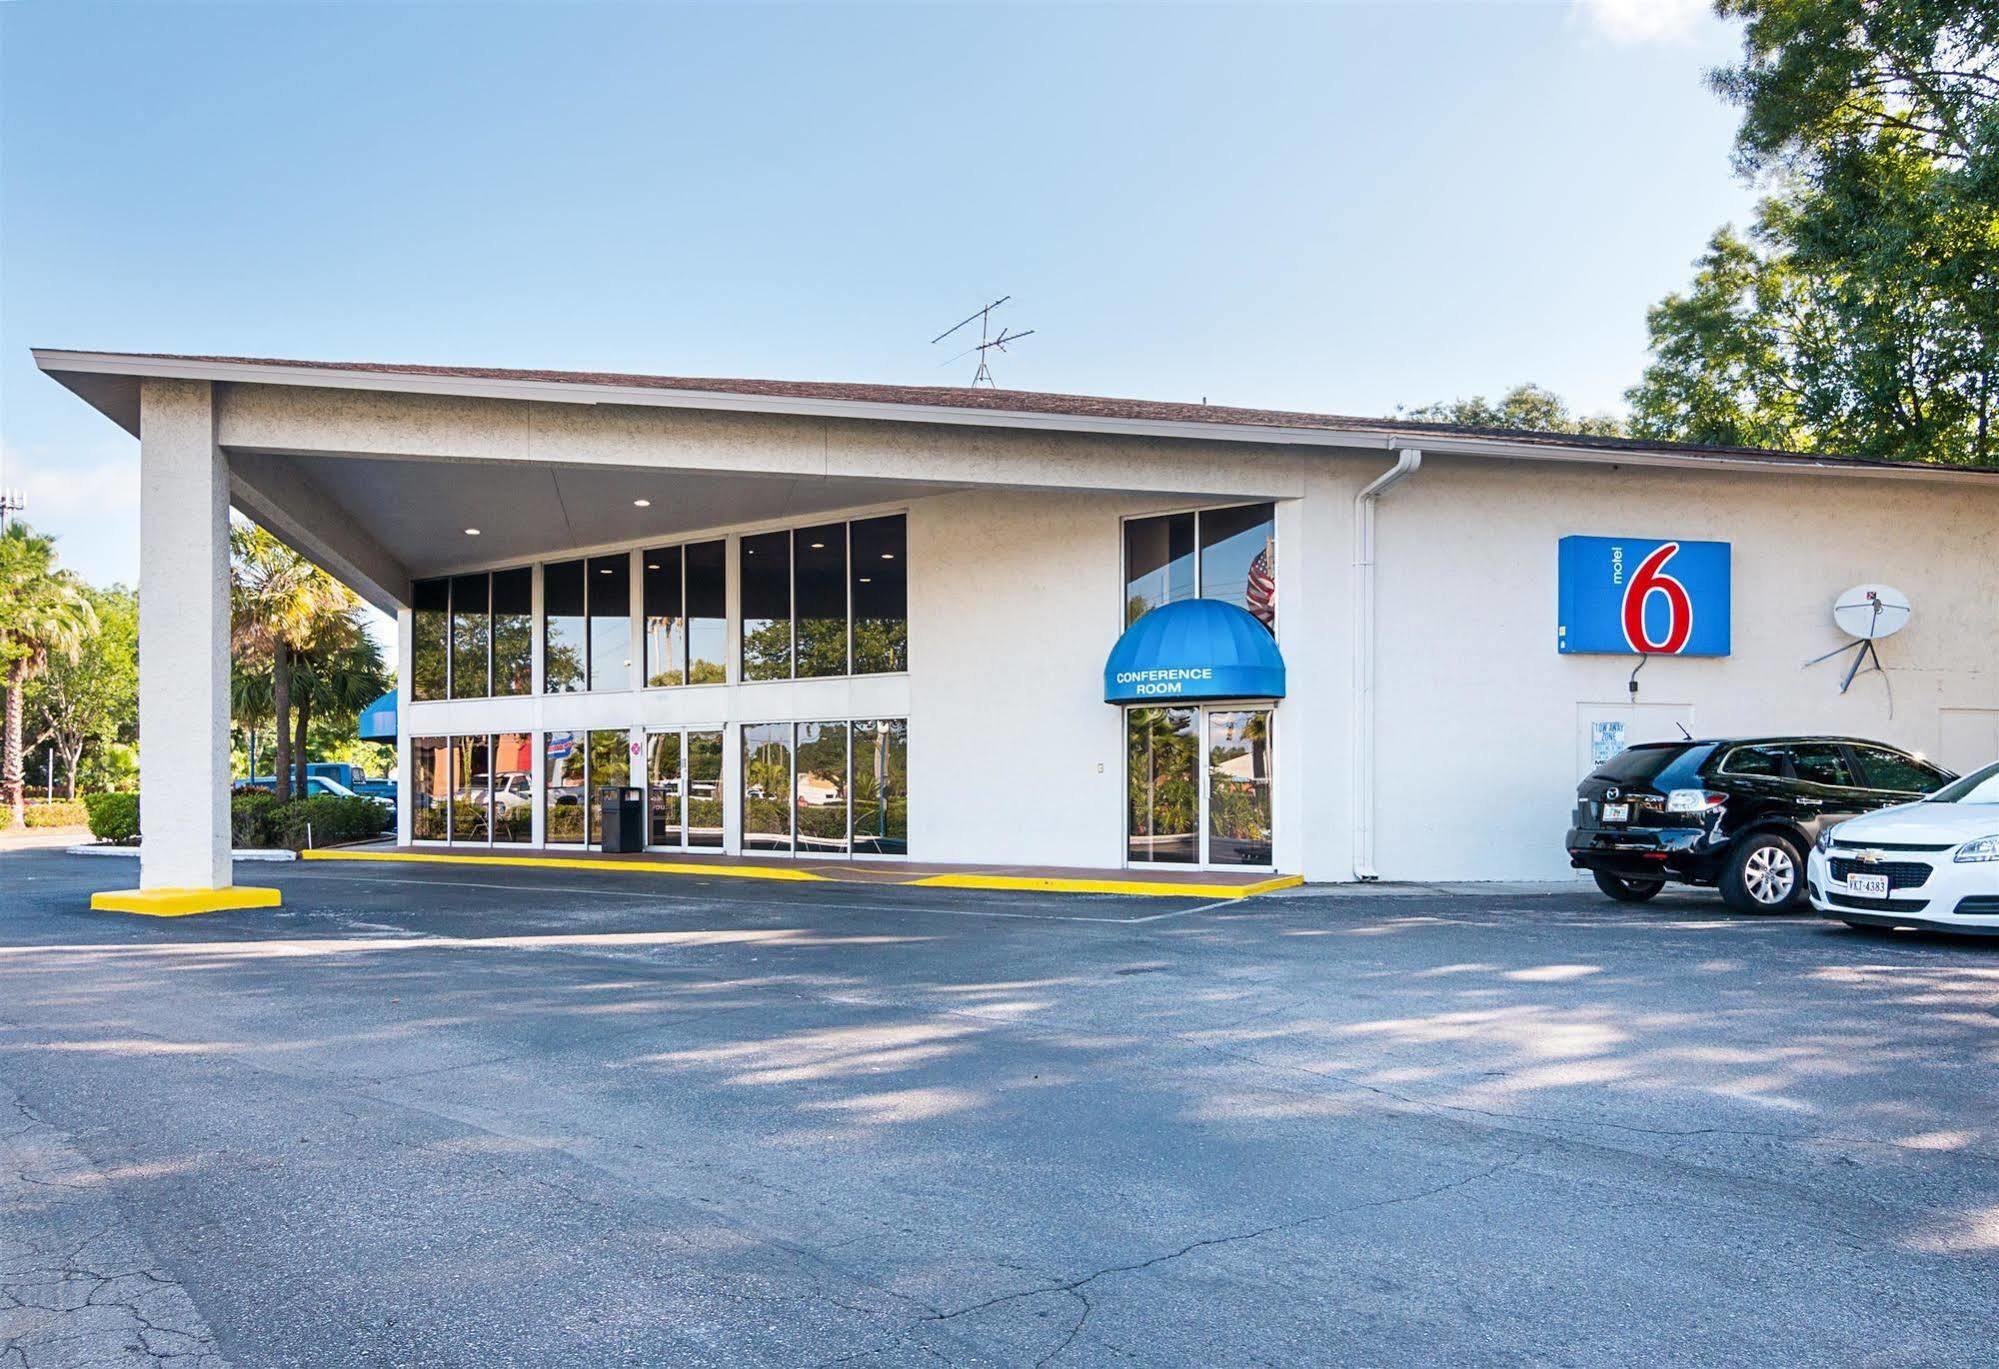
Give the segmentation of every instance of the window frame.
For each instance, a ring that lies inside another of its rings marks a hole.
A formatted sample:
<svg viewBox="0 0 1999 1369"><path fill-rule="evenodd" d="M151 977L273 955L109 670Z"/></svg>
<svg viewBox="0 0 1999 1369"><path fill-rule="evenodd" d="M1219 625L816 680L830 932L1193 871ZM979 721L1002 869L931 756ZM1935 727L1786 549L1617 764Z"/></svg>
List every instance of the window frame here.
<svg viewBox="0 0 1999 1369"><path fill-rule="evenodd" d="M1273 498L1252 498L1228 502L1195 504L1119 515L1118 531L1119 574L1117 618L1120 633L1131 625L1124 620L1129 606L1128 590L1130 585L1129 546L1126 528L1130 522L1192 514L1194 521L1193 565L1194 581L1193 598L1204 598L1204 547L1201 536L1201 520L1204 513L1268 505L1271 509L1272 544L1281 574L1284 561L1283 546L1278 534L1278 511L1285 501ZM1281 641L1281 615L1273 601L1273 620L1269 627L1274 641Z"/></svg>

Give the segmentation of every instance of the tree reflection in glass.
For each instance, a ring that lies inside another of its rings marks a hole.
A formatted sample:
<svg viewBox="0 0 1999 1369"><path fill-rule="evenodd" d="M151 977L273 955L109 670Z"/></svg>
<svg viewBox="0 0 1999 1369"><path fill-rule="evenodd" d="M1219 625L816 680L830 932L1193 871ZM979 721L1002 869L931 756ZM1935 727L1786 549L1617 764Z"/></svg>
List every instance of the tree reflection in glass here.
<svg viewBox="0 0 1999 1369"><path fill-rule="evenodd" d="M588 790L585 804L589 844L596 845L603 839L599 802L601 791L608 787L621 789L631 784L632 767L628 749L630 742L629 734L623 729L595 730L588 733L589 746Z"/></svg>
<svg viewBox="0 0 1999 1369"><path fill-rule="evenodd" d="M745 680L789 679L792 674L790 535L787 531L743 537L739 567L742 623L742 675Z"/></svg>
<svg viewBox="0 0 1999 1369"><path fill-rule="evenodd" d="M797 843L800 853L845 854L849 848L848 724L842 722L800 723L797 727L797 770L794 784Z"/></svg>
<svg viewBox="0 0 1999 1369"><path fill-rule="evenodd" d="M742 729L743 763L743 850L791 851L792 724L745 725Z"/></svg>
<svg viewBox="0 0 1999 1369"><path fill-rule="evenodd" d="M853 841L856 852L884 854L908 854L907 720L895 719L856 722L852 726Z"/></svg>
<svg viewBox="0 0 1999 1369"><path fill-rule="evenodd" d="M585 615L585 565L581 560L548 565L544 569L544 688L547 693L582 691L586 686L587 622Z"/></svg>
<svg viewBox="0 0 1999 1369"><path fill-rule="evenodd" d="M1199 803L1198 778L1198 711L1192 709L1134 708L1127 710L1128 860L1137 863L1193 863L1198 860L1197 839Z"/></svg>
<svg viewBox="0 0 1999 1369"><path fill-rule="evenodd" d="M581 735L575 732L550 732L545 737L544 826L545 841L550 844L580 844L585 838L585 778L586 756Z"/></svg>
<svg viewBox="0 0 1999 1369"><path fill-rule="evenodd" d="M719 848L724 844L723 800L720 790L722 779L724 735L720 730L690 731L686 734L687 754L687 845Z"/></svg>
<svg viewBox="0 0 1999 1369"><path fill-rule="evenodd" d="M1270 776L1271 712L1264 709L1208 713L1208 862L1265 865L1272 863L1272 818Z"/></svg>
<svg viewBox="0 0 1999 1369"><path fill-rule="evenodd" d="M801 678L834 676L848 674L847 645L848 602L846 524L836 524L798 529L793 536L794 578L796 605L796 675Z"/></svg>

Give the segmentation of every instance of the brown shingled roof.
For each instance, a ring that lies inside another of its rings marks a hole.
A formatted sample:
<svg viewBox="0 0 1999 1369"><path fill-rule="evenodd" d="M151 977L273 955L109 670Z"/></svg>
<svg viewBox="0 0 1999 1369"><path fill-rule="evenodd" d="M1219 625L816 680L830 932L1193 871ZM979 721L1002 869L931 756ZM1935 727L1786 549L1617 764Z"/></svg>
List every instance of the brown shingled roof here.
<svg viewBox="0 0 1999 1369"><path fill-rule="evenodd" d="M308 361L298 359L125 352L134 358L418 377L429 376L511 382L583 385L1054 415L1077 418L1350 432L1388 436L1483 438L1524 445L1675 454L1791 463L1806 462L1884 468L1918 467L1945 470L1987 470L1950 463L1893 461L1825 454L1484 427L1408 420L1044 392L844 382L771 380L371 362Z"/></svg>

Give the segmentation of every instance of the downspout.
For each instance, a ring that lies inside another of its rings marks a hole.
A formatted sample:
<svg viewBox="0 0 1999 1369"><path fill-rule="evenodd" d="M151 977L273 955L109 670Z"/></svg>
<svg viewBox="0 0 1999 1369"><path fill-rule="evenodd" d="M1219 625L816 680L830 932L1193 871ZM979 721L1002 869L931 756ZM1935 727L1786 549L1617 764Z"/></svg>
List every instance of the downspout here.
<svg viewBox="0 0 1999 1369"><path fill-rule="evenodd" d="M1350 752L1352 758L1353 874L1361 882L1380 878L1373 864L1375 791L1376 561L1376 504L1380 496L1419 470L1424 453L1414 448L1399 450L1397 463L1359 491L1354 500L1354 598L1353 677Z"/></svg>

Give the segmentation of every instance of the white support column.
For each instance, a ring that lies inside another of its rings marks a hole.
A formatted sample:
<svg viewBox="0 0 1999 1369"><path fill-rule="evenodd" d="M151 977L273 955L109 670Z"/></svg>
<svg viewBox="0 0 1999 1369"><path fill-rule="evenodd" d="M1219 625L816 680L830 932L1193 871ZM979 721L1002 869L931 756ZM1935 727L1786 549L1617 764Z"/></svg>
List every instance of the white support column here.
<svg viewBox="0 0 1999 1369"><path fill-rule="evenodd" d="M146 380L141 393L140 699L141 845L139 890L93 896L93 906L134 912L175 913L277 904L276 890L232 890L230 813L229 478L225 457L216 443L212 390L208 381Z"/></svg>

